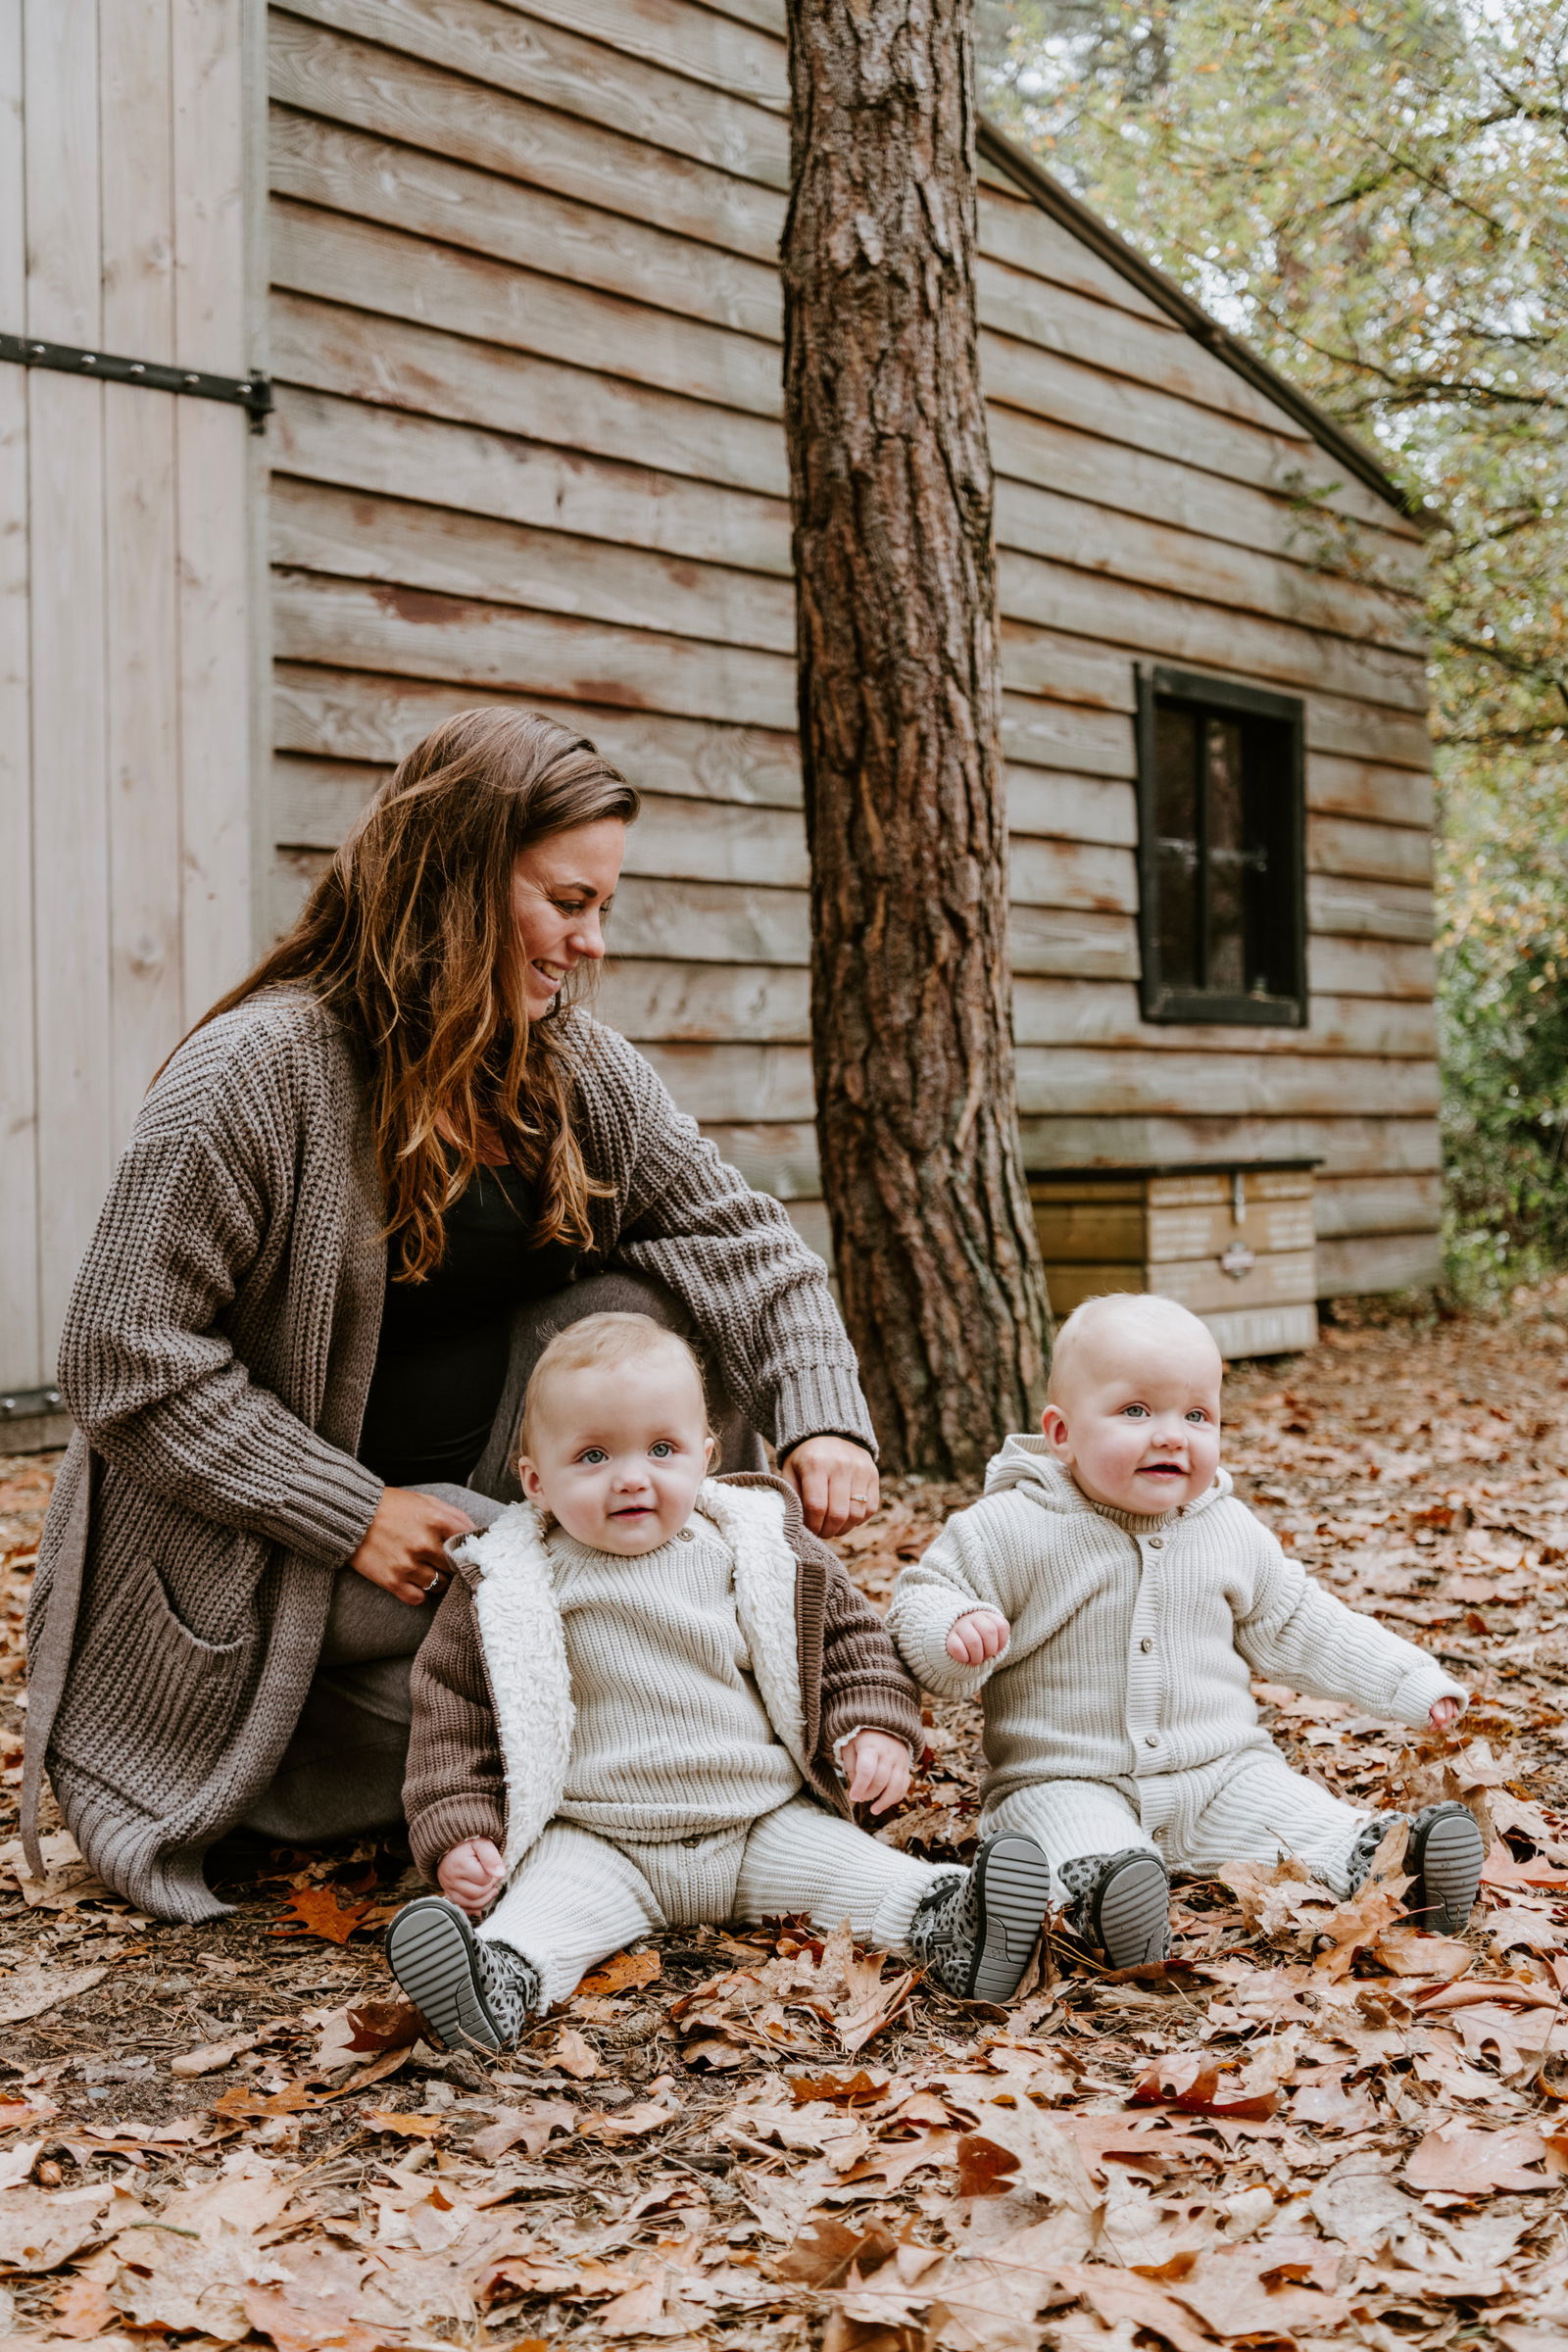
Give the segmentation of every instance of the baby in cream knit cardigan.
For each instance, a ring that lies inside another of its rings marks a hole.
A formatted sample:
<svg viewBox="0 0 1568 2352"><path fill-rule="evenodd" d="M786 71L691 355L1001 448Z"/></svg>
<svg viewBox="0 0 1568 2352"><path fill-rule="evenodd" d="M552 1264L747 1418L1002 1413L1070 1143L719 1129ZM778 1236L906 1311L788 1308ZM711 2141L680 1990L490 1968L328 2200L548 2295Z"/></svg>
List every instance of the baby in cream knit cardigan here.
<svg viewBox="0 0 1568 2352"><path fill-rule="evenodd" d="M1260 1725L1250 1686L1252 1673L1419 1728L1448 1728L1468 1694L1417 1647L1319 1589L1234 1494L1219 1460L1222 1361L1205 1325L1172 1300L1121 1295L1086 1301L1059 1330L1041 1436L1011 1436L990 1465L983 1499L955 1515L924 1557L900 1575L889 1622L906 1665L935 1693L984 1696L984 1833L1026 1831L1046 1852L1072 1926L1121 1969L1167 1956L1169 1869L1207 1875L1230 1861L1298 1857L1340 1895L1355 1890L1396 1815L1360 1812L1288 1767ZM1426 1925L1453 1932L1470 1916L1483 1859L1481 1833L1464 1806L1431 1806L1409 1821L1410 1907Z"/></svg>

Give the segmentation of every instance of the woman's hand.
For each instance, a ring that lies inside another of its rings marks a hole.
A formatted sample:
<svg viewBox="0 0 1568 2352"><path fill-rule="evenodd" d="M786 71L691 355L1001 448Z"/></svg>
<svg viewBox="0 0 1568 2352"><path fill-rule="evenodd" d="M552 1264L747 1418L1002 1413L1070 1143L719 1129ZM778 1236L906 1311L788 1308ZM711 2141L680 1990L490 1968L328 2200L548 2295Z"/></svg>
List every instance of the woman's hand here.
<svg viewBox="0 0 1568 2352"><path fill-rule="evenodd" d="M1004 1618L994 1610L980 1609L963 1614L951 1628L946 1641L947 1653L956 1661L970 1667L977 1667L1002 1653L1009 1639L1009 1628Z"/></svg>
<svg viewBox="0 0 1568 2352"><path fill-rule="evenodd" d="M368 1532L348 1564L368 1581L408 1605L417 1606L444 1591L451 1573L444 1547L449 1538L473 1532L474 1524L465 1512L448 1503L410 1489L386 1487Z"/></svg>
<svg viewBox="0 0 1568 2352"><path fill-rule="evenodd" d="M505 1869L500 1851L490 1838L473 1838L450 1850L438 1864L437 1879L442 1891L465 1912L474 1917L486 1910L501 1886Z"/></svg>
<svg viewBox="0 0 1568 2352"><path fill-rule="evenodd" d="M879 1485L875 1461L863 1447L847 1439L828 1435L805 1439L789 1452L780 1469L799 1494L807 1526L813 1533L829 1541L863 1522L879 1505Z"/></svg>
<svg viewBox="0 0 1568 2352"><path fill-rule="evenodd" d="M1464 1702L1452 1695L1445 1695L1434 1702L1429 1712L1429 1719L1435 1729L1441 1732L1447 1732L1463 1712Z"/></svg>
<svg viewBox="0 0 1568 2352"><path fill-rule="evenodd" d="M868 1803L874 1815L886 1812L904 1798L911 1777L911 1757L906 1743L891 1735L873 1730L860 1730L840 1750L840 1763L848 1778L848 1795L852 1803Z"/></svg>

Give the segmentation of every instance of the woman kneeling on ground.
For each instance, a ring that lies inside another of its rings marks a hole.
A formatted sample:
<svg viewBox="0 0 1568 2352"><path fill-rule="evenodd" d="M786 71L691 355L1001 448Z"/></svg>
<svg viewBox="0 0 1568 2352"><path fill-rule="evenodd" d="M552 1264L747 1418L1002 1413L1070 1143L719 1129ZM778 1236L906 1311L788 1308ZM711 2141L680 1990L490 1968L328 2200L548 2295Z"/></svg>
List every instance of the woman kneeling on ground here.
<svg viewBox="0 0 1568 2352"><path fill-rule="evenodd" d="M708 1359L724 1470L760 1469L765 1431L815 1533L836 1536L877 1506L873 1440L852 1351L821 1267L775 1201L752 1192L680 1112L644 1057L570 1000L595 965L638 796L587 742L541 715L492 708L454 716L407 758L366 809L292 931L182 1042L147 1095L76 1284L62 1346L60 1387L77 1425L44 1532L28 1624L30 1691L23 1824L33 1859L43 1771L82 1853L106 1881L155 1915L189 1922L220 1915L203 1857L232 1830L301 1844L391 1827L401 1819L411 1664L450 1572L444 1546L514 1498L515 1431L531 1368L554 1334L590 1312L637 1310L690 1335Z"/></svg>

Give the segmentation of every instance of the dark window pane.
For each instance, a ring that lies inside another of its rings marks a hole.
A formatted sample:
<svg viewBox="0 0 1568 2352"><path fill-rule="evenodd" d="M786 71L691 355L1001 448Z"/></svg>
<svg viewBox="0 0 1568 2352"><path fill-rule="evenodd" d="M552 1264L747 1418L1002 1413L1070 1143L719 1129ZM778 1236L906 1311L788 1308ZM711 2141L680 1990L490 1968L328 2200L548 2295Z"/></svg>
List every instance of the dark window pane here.
<svg viewBox="0 0 1568 2352"><path fill-rule="evenodd" d="M1190 707L1161 702L1155 710L1154 793L1156 921L1161 977L1166 988L1193 990L1202 985L1199 962L1200 886L1198 755L1200 719Z"/></svg>
<svg viewBox="0 0 1568 2352"><path fill-rule="evenodd" d="M1204 847L1206 867L1204 986L1211 992L1232 995L1244 993L1246 913L1250 860L1244 821L1243 729L1240 720L1209 714L1204 721Z"/></svg>

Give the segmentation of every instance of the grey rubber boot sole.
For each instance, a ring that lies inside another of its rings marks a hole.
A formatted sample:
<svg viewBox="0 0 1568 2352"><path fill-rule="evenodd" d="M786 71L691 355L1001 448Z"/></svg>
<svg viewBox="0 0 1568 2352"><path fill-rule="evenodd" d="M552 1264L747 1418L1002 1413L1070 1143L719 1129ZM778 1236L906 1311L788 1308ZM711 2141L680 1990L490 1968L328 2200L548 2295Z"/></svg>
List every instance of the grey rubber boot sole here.
<svg viewBox="0 0 1568 2352"><path fill-rule="evenodd" d="M1051 1888L1051 1866L1035 1839L1022 1833L1002 1833L984 1842L973 1866L979 1920L968 1998L998 2004L1010 2000L1022 1980L1039 1936Z"/></svg>
<svg viewBox="0 0 1568 2352"><path fill-rule="evenodd" d="M459 2049L473 2045L496 2052L506 2046L484 2004L480 1984L475 1939L465 1916L442 1896L416 1897L390 1924L385 1937L386 1958L399 1984L446 2048Z"/></svg>
<svg viewBox="0 0 1568 2352"><path fill-rule="evenodd" d="M1480 1830L1468 1809L1456 1804L1442 1808L1433 1819L1412 1834L1404 1865L1415 1877L1406 1898L1408 1907L1421 1929L1440 1934L1456 1934L1467 1925L1476 1901L1486 1853Z"/></svg>
<svg viewBox="0 0 1568 2352"><path fill-rule="evenodd" d="M1096 1892L1091 1915L1091 1933L1115 1971L1165 1961L1170 1951L1169 1881L1161 1863L1152 1855L1137 1854L1113 1867Z"/></svg>

